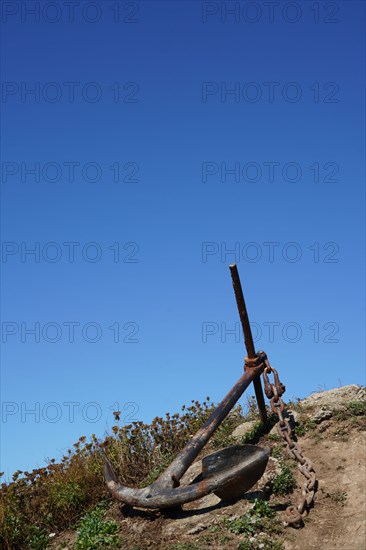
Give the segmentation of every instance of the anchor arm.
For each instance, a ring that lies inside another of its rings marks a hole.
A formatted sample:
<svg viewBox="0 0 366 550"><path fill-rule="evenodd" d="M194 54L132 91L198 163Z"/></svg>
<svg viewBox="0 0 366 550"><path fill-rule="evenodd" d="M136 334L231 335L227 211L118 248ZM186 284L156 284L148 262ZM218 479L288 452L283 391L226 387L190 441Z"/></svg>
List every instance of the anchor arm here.
<svg viewBox="0 0 366 550"><path fill-rule="evenodd" d="M105 478L108 486L114 497L130 505L145 508L170 508L199 499L210 493L220 489L224 485L233 485L243 483L242 476L242 472L244 468L247 475L247 488L251 487L262 475L266 467L269 456L269 449L257 448L240 462L240 470L232 467L229 471L223 470L216 472L213 476L205 477L199 476L198 480L187 486L174 488L159 486L155 483L143 489L134 489L123 486L117 482L114 472L107 458L105 460ZM249 445L246 447L254 447Z"/></svg>

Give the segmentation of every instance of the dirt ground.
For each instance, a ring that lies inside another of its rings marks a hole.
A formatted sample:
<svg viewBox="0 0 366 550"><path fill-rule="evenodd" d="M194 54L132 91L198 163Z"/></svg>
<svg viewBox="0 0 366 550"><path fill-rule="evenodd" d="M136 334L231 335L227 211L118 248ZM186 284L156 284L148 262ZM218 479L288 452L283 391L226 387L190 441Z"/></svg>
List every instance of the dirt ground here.
<svg viewBox="0 0 366 550"><path fill-rule="evenodd" d="M346 436L339 436L345 440L337 440L333 427L333 433L331 437L318 441L308 438L299 440L301 445L316 466L316 472L319 483L315 505L305 522L305 527L300 530L292 530L288 535L289 540L285 545L287 550L320 548L324 550L365 550L366 544L365 522L366 518L365 495L365 481L366 477L365 456L366 443L365 432L360 433L354 430L350 429ZM345 503L337 500L341 498L344 493Z"/></svg>

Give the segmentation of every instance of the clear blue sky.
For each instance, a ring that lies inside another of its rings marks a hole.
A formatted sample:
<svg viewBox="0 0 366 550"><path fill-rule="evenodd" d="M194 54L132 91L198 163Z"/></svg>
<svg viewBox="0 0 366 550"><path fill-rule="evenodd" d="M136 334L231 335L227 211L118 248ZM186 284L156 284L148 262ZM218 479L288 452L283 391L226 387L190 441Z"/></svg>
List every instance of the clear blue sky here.
<svg viewBox="0 0 366 550"><path fill-rule="evenodd" d="M286 385L286 399L341 384L364 383L364 96L364 2L218 2L104 2L2 2L2 273L2 367L1 467L7 474L43 465L46 457L57 458L82 435L103 435L113 424L112 409L122 409L122 423L132 418L149 421L156 415L177 411L192 399L219 401L241 374L244 352L228 265L237 261L258 350L264 349Z"/></svg>

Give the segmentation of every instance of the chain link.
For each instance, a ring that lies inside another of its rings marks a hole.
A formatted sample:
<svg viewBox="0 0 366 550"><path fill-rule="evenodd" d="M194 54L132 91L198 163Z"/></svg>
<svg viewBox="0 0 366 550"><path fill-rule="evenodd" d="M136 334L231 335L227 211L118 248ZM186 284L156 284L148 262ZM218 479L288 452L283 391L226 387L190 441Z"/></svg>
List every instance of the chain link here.
<svg viewBox="0 0 366 550"><path fill-rule="evenodd" d="M289 506L285 512L284 526L301 526L304 518L308 515L309 509L314 499L316 488L316 480L314 467L310 459L303 454L301 448L292 438L292 432L288 419L283 417L286 411L284 402L281 397L285 390L285 386L280 382L278 374L276 370L272 368L266 356L263 358L265 366L263 373L264 386L266 395L270 402L271 409L278 419L276 426L278 434L286 444L287 453L298 462L298 469L302 473L306 480L302 488L302 496L297 506ZM270 383L268 375L273 372L274 383Z"/></svg>

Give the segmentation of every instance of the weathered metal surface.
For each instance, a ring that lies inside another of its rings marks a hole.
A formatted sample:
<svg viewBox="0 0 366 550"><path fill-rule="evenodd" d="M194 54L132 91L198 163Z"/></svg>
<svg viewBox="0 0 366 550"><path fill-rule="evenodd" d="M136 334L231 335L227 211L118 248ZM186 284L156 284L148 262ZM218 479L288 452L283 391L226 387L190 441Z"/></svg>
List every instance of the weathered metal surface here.
<svg viewBox="0 0 366 550"><path fill-rule="evenodd" d="M246 444L244 445L234 445L220 450L205 457L202 461L202 477L209 477L214 476L224 472L235 472L236 474L233 480L221 483L223 484L213 492L223 500L231 500L240 497L254 485L262 476L266 468L269 457L269 450L253 445Z"/></svg>
<svg viewBox="0 0 366 550"><path fill-rule="evenodd" d="M193 482L187 486L172 488L159 486L155 483L144 489L133 489L125 487L119 484L107 459L105 466L105 474L108 487L116 498L130 505L145 508L169 508L184 504L203 497L212 492L224 499L232 499L243 494L247 490L255 484L262 475L266 467L269 456L269 450L254 446L253 453L243 452L241 457L242 461L225 465L222 461L218 470L203 473Z"/></svg>
<svg viewBox="0 0 366 550"><path fill-rule="evenodd" d="M313 502L317 484L314 467L310 459L303 454L301 448L292 438L292 432L288 419L284 418L285 406L281 396L285 391L285 387L280 381L277 371L270 364L266 356L264 359L266 366L263 375L265 390L267 396L270 400L271 408L278 418L277 431L286 444L288 454L293 458L297 460L299 469L306 479L302 489L302 496L298 506L288 506L285 513L284 525L300 526L303 522L303 518L307 516L309 509ZM273 373L274 379L274 384L270 383L268 376L269 373Z"/></svg>
<svg viewBox="0 0 366 550"><path fill-rule="evenodd" d="M232 264L229 266L231 274L233 286L239 314L244 336L245 344L247 351L247 357L245 363L245 368L250 368L256 364L257 359L248 315L240 280L236 264ZM257 402L262 422L265 423L267 419L267 415L262 387L260 378L258 376L253 382Z"/></svg>

